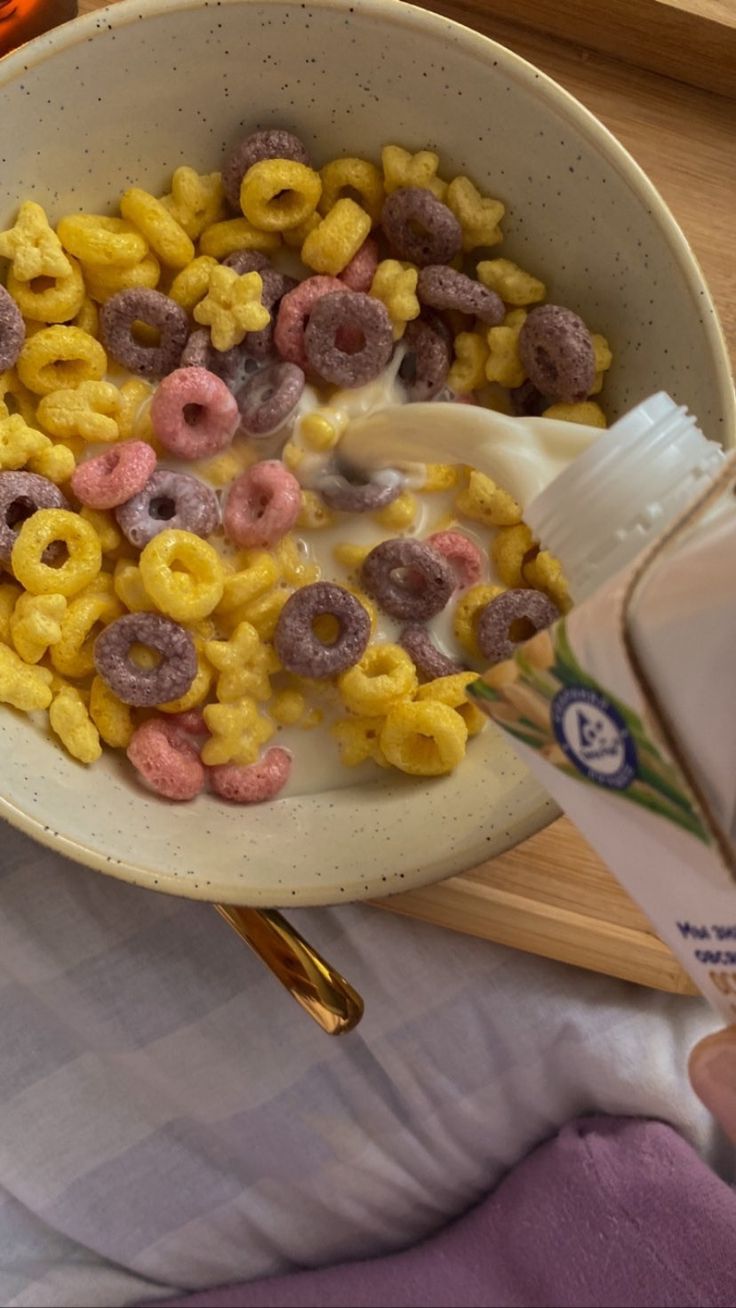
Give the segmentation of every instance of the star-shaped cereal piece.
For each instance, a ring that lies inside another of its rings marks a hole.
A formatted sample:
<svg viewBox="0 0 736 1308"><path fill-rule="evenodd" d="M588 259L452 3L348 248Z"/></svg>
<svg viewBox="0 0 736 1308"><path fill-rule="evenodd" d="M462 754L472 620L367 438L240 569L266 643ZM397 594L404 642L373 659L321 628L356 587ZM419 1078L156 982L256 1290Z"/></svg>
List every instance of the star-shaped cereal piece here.
<svg viewBox="0 0 736 1308"><path fill-rule="evenodd" d="M416 187L430 190L437 199L444 201L447 185L437 174L439 163L439 156L432 151L422 150L413 155L404 148L394 145L386 145L382 151L382 162L385 190L388 195L400 187Z"/></svg>
<svg viewBox="0 0 736 1308"><path fill-rule="evenodd" d="M51 443L47 437L27 424L21 415L16 413L0 418L0 471L23 469L30 459L45 450Z"/></svg>
<svg viewBox="0 0 736 1308"><path fill-rule="evenodd" d="M245 698L239 701L228 703L209 704L203 711L204 721L211 734L202 749L202 761L209 766L216 766L232 762L241 765L249 765L257 760L261 746L272 736L275 730L275 724L259 712L256 702L252 699Z"/></svg>
<svg viewBox="0 0 736 1308"><path fill-rule="evenodd" d="M11 260L14 276L20 281L28 282L38 277L61 278L72 274L72 266L63 250L60 240L49 224L45 211L38 203L27 201L21 205L14 227L0 233L0 256Z"/></svg>
<svg viewBox="0 0 736 1308"><path fill-rule="evenodd" d="M482 246L492 246L499 243L503 238L499 225L505 213L505 206L501 201L483 196L468 177L458 176L448 186L445 201L460 223L463 235L463 250L469 251Z"/></svg>
<svg viewBox="0 0 736 1308"><path fill-rule="evenodd" d="M27 712L49 707L52 697L51 685L52 675L50 670L42 667L30 666L22 661L16 652L5 645L0 645L0 702L9 704L22 711Z"/></svg>
<svg viewBox="0 0 736 1308"><path fill-rule="evenodd" d="M211 328L212 342L216 350L225 351L240 343L248 332L262 330L270 322L270 314L261 301L263 283L259 273L251 272L239 276L234 269L221 265L217 265L211 269L208 293L194 308L194 317L197 322Z"/></svg>
<svg viewBox="0 0 736 1308"><path fill-rule="evenodd" d="M162 197L161 202L192 240L197 240L206 228L224 217L224 190L220 171L201 175L189 166L180 166L173 174L170 194Z"/></svg>
<svg viewBox="0 0 736 1308"><path fill-rule="evenodd" d="M229 703L249 697L260 702L270 698L271 690L269 678L270 660L268 646L261 641L255 628L245 620L237 625L228 640L206 640L204 648L207 659L219 673L216 690L218 700L222 703Z"/></svg>
<svg viewBox="0 0 736 1308"><path fill-rule="evenodd" d="M13 644L17 652L26 663L37 664L50 647L58 643L62 634L61 624L67 609L67 599L60 594L33 595L24 592L17 601L10 622L10 632Z"/></svg>
<svg viewBox="0 0 736 1308"><path fill-rule="evenodd" d="M418 278L418 270L412 265L392 259L385 259L377 265L369 293L384 304L391 320L394 339L398 340L403 336L407 323L419 316L421 306L415 292Z"/></svg>

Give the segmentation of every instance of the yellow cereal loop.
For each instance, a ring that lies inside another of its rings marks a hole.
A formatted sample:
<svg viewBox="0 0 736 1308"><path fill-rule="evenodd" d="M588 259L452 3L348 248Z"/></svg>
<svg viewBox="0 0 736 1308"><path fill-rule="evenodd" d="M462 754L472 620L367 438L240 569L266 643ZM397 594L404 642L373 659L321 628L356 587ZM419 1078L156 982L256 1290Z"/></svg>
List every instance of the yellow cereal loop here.
<svg viewBox="0 0 736 1308"><path fill-rule="evenodd" d="M45 449L50 443L44 435L28 425L19 414L15 414L0 419L0 469L4 471L22 469L31 458Z"/></svg>
<svg viewBox="0 0 736 1308"><path fill-rule="evenodd" d="M318 212L316 211L308 216L303 223L282 233L282 238L285 244L290 248L300 250L309 234L318 226L321 220Z"/></svg>
<svg viewBox="0 0 736 1308"><path fill-rule="evenodd" d="M424 480L420 489L425 492L435 493L452 489L457 485L459 478L459 471L456 465L434 463L425 465Z"/></svg>
<svg viewBox="0 0 736 1308"><path fill-rule="evenodd" d="M138 565L127 559L121 559L116 563L113 574L113 585L115 593L125 607L131 612L155 611L157 605L148 594L143 584Z"/></svg>
<svg viewBox="0 0 736 1308"><path fill-rule="evenodd" d="M89 714L103 741L112 748L125 749L133 736L134 726L131 708L118 699L100 676L95 676L90 689Z"/></svg>
<svg viewBox="0 0 736 1308"><path fill-rule="evenodd" d="M341 762L348 767L356 767L369 759L383 768L390 766L380 746L380 736L385 720L382 716L352 716L334 723L330 730L332 735L338 741Z"/></svg>
<svg viewBox="0 0 736 1308"><path fill-rule="evenodd" d="M138 378L131 378L120 387L118 393L118 409L115 415L120 439L128 440L137 434L137 424L144 406L150 401L153 393L153 387L148 382Z"/></svg>
<svg viewBox="0 0 736 1308"><path fill-rule="evenodd" d="M200 239L199 246L200 254L211 256L219 260L239 250L256 250L263 253L272 253L280 247L280 235L276 232L264 232L255 227L243 217L217 222L205 229Z"/></svg>
<svg viewBox="0 0 736 1308"><path fill-rule="evenodd" d="M281 578L290 586L297 587L309 584L319 579L320 575L320 566L303 553L294 537L287 534L272 548L272 553L280 573Z"/></svg>
<svg viewBox="0 0 736 1308"><path fill-rule="evenodd" d="M184 165L176 169L173 175L170 194L161 198L161 204L193 241L197 240L205 229L224 216L224 189L220 172L199 175L192 167Z"/></svg>
<svg viewBox="0 0 736 1308"><path fill-rule="evenodd" d="M68 214L57 223L57 233L62 245L68 253L85 263L91 265L114 266L120 268L131 267L144 259L148 252L148 244L143 235L124 219L86 213Z"/></svg>
<svg viewBox="0 0 736 1308"><path fill-rule="evenodd" d="M106 511L93 509L85 505L80 509L80 516L90 524L98 537L103 555L115 553L123 543L123 537L117 526L112 514ZM112 579L110 583L112 588Z"/></svg>
<svg viewBox="0 0 736 1308"><path fill-rule="evenodd" d="M7 644L11 642L10 623L16 602L23 593L20 587L11 582L0 582L0 643Z"/></svg>
<svg viewBox="0 0 736 1308"><path fill-rule="evenodd" d="M279 569L273 557L265 551L252 551L244 566L229 574L225 574L222 598L217 607L217 613L232 613L244 604L264 594L273 587L279 578Z"/></svg>
<svg viewBox="0 0 736 1308"><path fill-rule="evenodd" d="M543 550L522 565L522 575L526 584L536 589L544 591L558 607L563 614L571 608L571 599L560 561L548 551Z"/></svg>
<svg viewBox="0 0 736 1308"><path fill-rule="evenodd" d="M486 380L486 365L489 353L487 341L484 335L479 332L460 332L454 338L454 360L448 375L448 384L453 391L461 395L467 394L483 386Z"/></svg>
<svg viewBox="0 0 736 1308"><path fill-rule="evenodd" d="M99 303L104 303L114 294L122 290L142 288L153 289L157 287L161 274L160 262L150 251L140 262L130 267L95 265L83 265L84 280L90 297Z"/></svg>
<svg viewBox="0 0 736 1308"><path fill-rule="evenodd" d="M82 590L100 571L102 554L99 541L92 527L77 514L66 509L40 509L22 524L12 549L11 559L13 574L25 589L35 595L58 593L68 598ZM57 541L66 545L68 557L60 566L54 567L43 562L43 556L48 546Z"/></svg>
<svg viewBox="0 0 736 1308"><path fill-rule="evenodd" d="M489 329L487 334L488 352L485 368L486 379L508 388L514 388L522 384L526 375L520 358L518 344L521 325L509 325L505 323Z"/></svg>
<svg viewBox="0 0 736 1308"><path fill-rule="evenodd" d="M44 209L36 202L26 201L20 207L15 225L8 230L0 232L0 257L10 260L14 276L20 281L28 282L40 277L63 278L70 273L70 264L63 250L58 237L50 226Z"/></svg>
<svg viewBox="0 0 736 1308"><path fill-rule="evenodd" d="M296 523L297 527L304 529L321 529L333 526L335 522L335 517L318 494L311 490L302 490L300 511Z"/></svg>
<svg viewBox="0 0 736 1308"><path fill-rule="evenodd" d="M458 176L449 183L444 201L458 219L462 229L464 251L468 252L477 248L497 245L502 239L502 233L499 225L505 214L505 206L501 201L483 196L470 179L464 176Z"/></svg>
<svg viewBox="0 0 736 1308"><path fill-rule="evenodd" d="M31 666L25 663L14 650L3 644L0 648L0 702L8 704L21 711L28 712L47 708L52 698L51 682L52 674L48 669L38 666Z"/></svg>
<svg viewBox="0 0 736 1308"><path fill-rule="evenodd" d="M262 746L275 732L275 724L259 712L256 702L250 698L231 703L207 705L202 712L211 735L202 748L202 760L208 767L229 763L245 765L255 762Z"/></svg>
<svg viewBox="0 0 736 1308"><path fill-rule="evenodd" d="M19 414L29 426L34 426L36 419L36 397L20 381L15 369L9 369L0 375L0 417L4 417Z"/></svg>
<svg viewBox="0 0 736 1308"><path fill-rule="evenodd" d="M481 583L471 587L462 594L457 603L453 617L453 630L456 638L466 653L475 660L482 661L483 656L477 642L477 621L481 611L489 602L503 592L503 587Z"/></svg>
<svg viewBox="0 0 736 1308"><path fill-rule="evenodd" d="M90 764L100 758L102 752L99 733L78 690L72 687L64 687L55 696L49 710L49 724L71 756L83 763Z"/></svg>
<svg viewBox="0 0 736 1308"><path fill-rule="evenodd" d="M515 525L522 520L522 508L509 493L499 487L491 478L480 472L472 469L467 487L459 492L455 502L457 512L472 520L480 522L489 527L503 527Z"/></svg>
<svg viewBox="0 0 736 1308"><path fill-rule="evenodd" d="M70 602L61 623L60 639L52 646L51 659L53 666L63 677L82 678L94 672L93 646L96 638L102 628L123 614L122 605L114 594L96 593L92 591L79 595Z"/></svg>
<svg viewBox="0 0 736 1308"><path fill-rule="evenodd" d="M282 450L281 457L282 461L290 471L295 472L303 461L305 457L305 451L292 441L288 441Z"/></svg>
<svg viewBox="0 0 736 1308"><path fill-rule="evenodd" d="M204 297L208 292L212 268L217 267L217 261L209 255L201 255L193 260L176 275L169 289L168 295L188 312L192 312L194 308Z"/></svg>
<svg viewBox="0 0 736 1308"><path fill-rule="evenodd" d="M468 686L477 680L477 672L463 672L439 678L433 679L419 688L415 697L418 701L429 700L445 704L457 711L465 723L469 737L478 734L487 724L489 718L468 698Z"/></svg>
<svg viewBox="0 0 736 1308"><path fill-rule="evenodd" d="M162 203L154 196L139 187L132 187L125 191L120 201L120 210L123 216L142 233L152 250L165 265L176 269L182 268L193 259L195 253L192 241L181 226Z"/></svg>
<svg viewBox="0 0 736 1308"><path fill-rule="evenodd" d="M213 670L204 653L204 640L195 636L195 646L197 658L197 671L191 686L185 694L177 699L158 706L161 711L174 714L188 711L193 708L200 706L208 698L213 678Z"/></svg>
<svg viewBox="0 0 736 1308"><path fill-rule="evenodd" d="M511 260L500 258L492 260L478 262L476 275L483 285L497 293L505 303L515 306L526 306L543 300L546 294L546 288L543 282L523 270Z"/></svg>
<svg viewBox="0 0 736 1308"><path fill-rule="evenodd" d="M72 451L62 444L54 445L49 441L45 448L41 450L29 459L27 466L31 471L40 474L59 486L69 480L76 467L76 459Z"/></svg>
<svg viewBox="0 0 736 1308"><path fill-rule="evenodd" d="M407 322L419 317L421 307L415 292L418 278L418 270L412 265L392 259L385 259L377 265L369 293L385 305L392 323L394 339L399 339L403 336Z"/></svg>
<svg viewBox="0 0 736 1308"><path fill-rule="evenodd" d="M301 252L302 261L316 272L335 276L344 269L361 247L371 230L371 217L351 198L344 198L336 201L322 220L305 239Z"/></svg>
<svg viewBox="0 0 736 1308"><path fill-rule="evenodd" d="M169 529L159 533L144 547L139 560L140 576L146 591L155 602L160 611L176 621L196 621L209 615L221 600L224 587L223 568L216 550L207 542L190 532Z"/></svg>
<svg viewBox="0 0 736 1308"><path fill-rule="evenodd" d="M517 588L525 585L522 570L526 557L534 548L534 540L530 530L525 523L501 528L492 542L490 550L491 561L505 585L510 588Z"/></svg>
<svg viewBox="0 0 736 1308"><path fill-rule="evenodd" d="M39 403L37 413L38 419L47 431L56 437L65 438L77 436L90 443L110 443L116 441L122 433L118 425L123 403L123 389L119 390L111 382L93 381L84 381L73 390L61 389L45 394ZM129 383L137 388L138 383Z"/></svg>
<svg viewBox="0 0 736 1308"><path fill-rule="evenodd" d="M370 161L352 156L347 156L330 161L321 169L322 193L319 206L320 212L324 215L328 214L345 194L358 195L361 207L370 215L372 226L379 222L385 195L381 171Z"/></svg>
<svg viewBox="0 0 736 1308"><path fill-rule="evenodd" d="M446 704L430 700L397 703L389 709L380 736L380 746L389 763L400 770L412 775L437 776L449 773L461 762L465 754L468 728L460 714Z"/></svg>
<svg viewBox="0 0 736 1308"><path fill-rule="evenodd" d="M16 651L25 662L31 664L38 663L51 647L57 644L62 634L62 621L66 612L67 600L62 594L33 595L25 593L19 597L9 623L11 640Z"/></svg>
<svg viewBox="0 0 736 1308"><path fill-rule="evenodd" d="M339 433L335 426L323 413L316 411L301 417L299 428L299 432L304 442L309 448L320 452L333 448L337 441Z"/></svg>
<svg viewBox="0 0 736 1308"><path fill-rule="evenodd" d="M338 688L344 704L351 712L371 716L382 716L395 701L412 695L417 687L416 671L412 660L400 646L386 643L368 646L361 659L338 678Z"/></svg>
<svg viewBox="0 0 736 1308"><path fill-rule="evenodd" d="M93 300L89 296L85 295L81 306L77 313L71 321L70 325L76 326L93 336L97 336L99 331L99 315L97 307Z"/></svg>
<svg viewBox="0 0 736 1308"><path fill-rule="evenodd" d="M234 446L207 460L199 462L194 472L216 488L223 488L227 486L243 471L259 458L255 448L239 442Z"/></svg>
<svg viewBox="0 0 736 1308"><path fill-rule="evenodd" d="M372 545L360 545L348 542L340 542L333 547L332 553L335 560L350 572L357 572L361 567L365 559L373 547Z"/></svg>
<svg viewBox="0 0 736 1308"><path fill-rule="evenodd" d="M416 187L430 190L438 200L444 201L448 185L438 177L439 156L432 151L422 150L414 154L399 146L390 144L383 147L381 156L382 162L384 186L386 194L390 194L395 190L402 187Z"/></svg>
<svg viewBox="0 0 736 1308"><path fill-rule="evenodd" d="M246 219L256 228L268 232L281 232L300 226L316 209L321 196L322 184L319 173L299 162L282 159L264 159L252 165L246 173L241 184L240 197L241 209Z"/></svg>
<svg viewBox="0 0 736 1308"><path fill-rule="evenodd" d="M302 693L294 689L287 688L274 695L269 706L269 712L274 721L280 725L307 728L318 724L312 720L314 711L307 708L305 697Z"/></svg>
<svg viewBox="0 0 736 1308"><path fill-rule="evenodd" d="M595 379L588 396L598 395L602 389L606 373L612 364L613 356L608 342L603 335L594 332L591 337L594 351L595 369Z"/></svg>
<svg viewBox="0 0 736 1308"><path fill-rule="evenodd" d="M595 401L588 400L577 403L557 403L544 410L542 416L549 418L586 425L603 429L607 428L607 419L601 408Z"/></svg>
<svg viewBox="0 0 736 1308"><path fill-rule="evenodd" d="M402 531L407 529L414 523L417 513L417 502L415 497L409 490L404 490L397 498L373 515L378 522L389 530L396 531Z"/></svg>
<svg viewBox="0 0 736 1308"><path fill-rule="evenodd" d="M219 674L216 687L217 699L222 703L233 702L248 697L258 701L266 701L271 695L269 675L269 651L260 638L255 628L248 622L240 622L227 640L210 640L205 643L205 652L209 661Z"/></svg>
<svg viewBox="0 0 736 1308"><path fill-rule="evenodd" d="M65 323L79 313L85 298L85 288L79 263L74 259L69 259L69 273L52 280L52 284L44 289L36 289L33 282L20 281L11 269L8 274L7 289L26 318L46 324Z"/></svg>
<svg viewBox="0 0 736 1308"><path fill-rule="evenodd" d="M18 377L28 389L38 395L47 395L58 389L74 389L84 381L103 379L107 369L107 357L101 344L78 327L55 325L42 329L25 341L17 363Z"/></svg>
<svg viewBox="0 0 736 1308"><path fill-rule="evenodd" d="M207 294L194 308L193 315L196 321L211 328L211 338L215 349L223 351L241 343L246 333L263 329L270 322L270 313L261 300L263 284L260 274L254 271L240 276L234 269L216 264L211 270Z"/></svg>

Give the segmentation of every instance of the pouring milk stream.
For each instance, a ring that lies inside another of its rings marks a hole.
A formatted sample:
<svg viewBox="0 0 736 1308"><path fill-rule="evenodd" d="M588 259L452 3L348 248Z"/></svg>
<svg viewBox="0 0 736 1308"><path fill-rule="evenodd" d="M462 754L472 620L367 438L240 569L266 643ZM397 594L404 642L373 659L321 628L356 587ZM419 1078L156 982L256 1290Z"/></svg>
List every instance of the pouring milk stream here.
<svg viewBox="0 0 736 1308"><path fill-rule="evenodd" d="M518 752L640 905L709 1001L728 1022L736 1021L736 667L732 640L736 627L736 459L705 438L687 411L659 392L605 431L541 418L511 418L475 407L442 403L398 406L355 419L339 444L341 461L360 470L395 467L410 471L416 462L461 460L485 472L516 497L537 540L560 559L576 606L565 618L519 647L514 658L489 670L473 689L479 705L509 734Z"/></svg>

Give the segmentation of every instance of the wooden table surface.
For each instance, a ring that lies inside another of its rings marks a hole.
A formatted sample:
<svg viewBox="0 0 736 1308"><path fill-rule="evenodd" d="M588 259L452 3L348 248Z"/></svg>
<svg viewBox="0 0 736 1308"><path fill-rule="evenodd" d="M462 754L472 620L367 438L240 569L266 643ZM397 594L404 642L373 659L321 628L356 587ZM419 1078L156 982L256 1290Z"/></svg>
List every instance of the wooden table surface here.
<svg viewBox="0 0 736 1308"><path fill-rule="evenodd" d="M607 0L606 5L591 5L589 0L424 0L425 6L478 29L534 63L577 97L617 136L652 179L682 227L702 267L718 309L732 358L736 361L736 283L733 252L733 220L736 175L736 0ZM689 992L692 984L599 859L566 819L561 819L517 849L440 885L393 897L381 907L664 989ZM80 13L103 7L100 0L80 0Z"/></svg>

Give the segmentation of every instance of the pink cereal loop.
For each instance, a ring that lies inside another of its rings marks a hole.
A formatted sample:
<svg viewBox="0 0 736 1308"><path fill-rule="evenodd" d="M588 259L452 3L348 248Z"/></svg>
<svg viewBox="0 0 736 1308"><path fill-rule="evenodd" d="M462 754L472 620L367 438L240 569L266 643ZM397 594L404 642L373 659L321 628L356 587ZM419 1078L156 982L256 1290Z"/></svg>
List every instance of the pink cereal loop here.
<svg viewBox="0 0 736 1308"><path fill-rule="evenodd" d="M211 733L205 722L201 708L194 708L179 713L170 715L167 720L172 725L177 727L187 735L194 736L207 736Z"/></svg>
<svg viewBox="0 0 736 1308"><path fill-rule="evenodd" d="M227 764L210 768L210 784L213 791L223 798L235 803L250 804L263 802L275 798L286 783L291 772L292 756L288 751L280 747L270 747L260 761L247 766Z"/></svg>
<svg viewBox="0 0 736 1308"><path fill-rule="evenodd" d="M464 588L478 582L483 572L484 558L482 551L475 543L462 533L452 530L435 533L428 538L427 543L439 553L443 555L452 566L456 574L458 587Z"/></svg>
<svg viewBox="0 0 736 1308"><path fill-rule="evenodd" d="M345 285L339 278L323 275L315 275L304 280L281 299L274 329L274 344L280 357L306 370L308 366L304 345L304 332L311 312L318 300L334 291L344 291Z"/></svg>
<svg viewBox="0 0 736 1308"><path fill-rule="evenodd" d="M203 790L205 779L205 769L194 746L185 739L181 726L174 722L155 717L145 721L135 731L127 749L127 757L150 788L163 797L176 801L190 801Z"/></svg>
<svg viewBox="0 0 736 1308"><path fill-rule="evenodd" d="M369 292L380 257L378 243L374 236L368 236L356 254L339 275L339 280L351 290L365 293Z"/></svg>
<svg viewBox="0 0 736 1308"><path fill-rule="evenodd" d="M143 441L131 441L119 444L80 464L73 473L70 482L73 493L81 503L95 509L106 510L120 506L145 487L156 465L156 454L150 445Z"/></svg>
<svg viewBox="0 0 736 1308"><path fill-rule="evenodd" d="M301 489L298 481L279 460L266 460L253 465L240 475L231 485L224 508L223 521L225 533L237 546L245 548L266 547L275 544L294 526L301 507Z"/></svg>
<svg viewBox="0 0 736 1308"><path fill-rule="evenodd" d="M229 445L239 423L239 413L236 400L224 382L213 373L202 367L194 366L176 369L161 380L153 397L150 413L155 434L168 451L183 459L196 460L217 453Z"/></svg>

